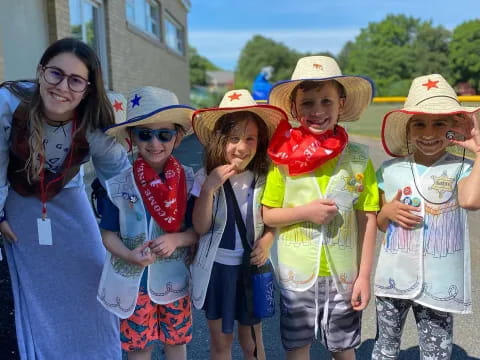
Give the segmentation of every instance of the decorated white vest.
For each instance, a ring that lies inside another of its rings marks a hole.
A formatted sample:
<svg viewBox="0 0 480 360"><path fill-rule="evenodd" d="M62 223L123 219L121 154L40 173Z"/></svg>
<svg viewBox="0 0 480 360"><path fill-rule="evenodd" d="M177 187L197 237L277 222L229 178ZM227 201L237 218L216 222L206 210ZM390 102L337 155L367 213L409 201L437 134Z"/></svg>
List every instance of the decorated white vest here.
<svg viewBox="0 0 480 360"><path fill-rule="evenodd" d="M388 202L396 195L398 190L402 190L401 201L419 207L419 215L423 216L423 221L417 228L410 230L404 229L394 223L389 224L381 249L375 276L375 295L412 300L427 307L447 312L466 313L471 312L470 261L470 255L467 214L465 209L458 206L456 184L461 174L471 167L471 162L466 160L463 166L460 158L447 153L420 176L410 157L388 161L384 166L383 174L385 198ZM423 200L422 195L429 201ZM415 179L411 176L415 173Z"/></svg>
<svg viewBox="0 0 480 360"><path fill-rule="evenodd" d="M319 272L322 247L325 249L327 261L337 289L341 294L350 294L358 273L357 250L357 225L356 216L353 206L363 189L364 174L368 161L368 148L362 144L349 143L339 157L334 171L329 181L325 194L322 193L316 177L311 173L293 177L285 175L285 190L283 208L290 208L306 204L316 199L331 198L336 201L339 211L336 217L328 224L320 225L309 222L298 223L279 229L272 253L273 260L280 285L284 288L296 291L305 291L315 284Z"/></svg>
<svg viewBox="0 0 480 360"><path fill-rule="evenodd" d="M192 300L195 307L201 309L204 303L210 279L213 264L225 229L227 212L227 206L223 187L220 187L214 195L213 202L213 215L214 213L213 225L209 231L201 236L199 242L199 247L196 254L194 262L191 266L192 286ZM256 179L253 195L253 221L256 241L263 235L264 230L264 226L262 218L262 212L261 197L262 199L265 183L265 179L263 176Z"/></svg>
<svg viewBox="0 0 480 360"><path fill-rule="evenodd" d="M120 238L129 249L133 249L146 242L156 238L164 233L152 217L148 226L146 211L139 191L135 183L132 168L106 181L106 187L110 200L119 210ZM107 251L107 255L100 281L97 298L106 309L121 318L128 318L134 311L137 300L140 283L145 268L140 266L129 263L113 255ZM160 304L168 304L189 294L190 278L188 268L185 263L187 249L178 247L170 257L163 259L158 258L154 263L148 266L148 274L147 287L150 298L153 302ZM187 194L191 190L193 183L193 169L184 166L187 185Z"/></svg>

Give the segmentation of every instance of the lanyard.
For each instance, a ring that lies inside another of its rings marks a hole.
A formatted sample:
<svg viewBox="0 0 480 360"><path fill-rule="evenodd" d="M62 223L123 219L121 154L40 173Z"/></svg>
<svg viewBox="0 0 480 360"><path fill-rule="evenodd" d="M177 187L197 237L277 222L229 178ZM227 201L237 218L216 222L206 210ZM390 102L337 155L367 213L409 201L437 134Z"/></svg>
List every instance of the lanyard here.
<svg viewBox="0 0 480 360"><path fill-rule="evenodd" d="M47 210L46 203L47 201L48 187L53 184L63 179L65 175L64 171L57 177L45 184L45 170L44 166L45 162L44 156L42 154L41 159L40 186L42 207L42 218L44 221L47 217ZM72 161L74 149L74 134L76 130L76 117L73 121L71 133L71 147L68 161L66 169L70 168Z"/></svg>

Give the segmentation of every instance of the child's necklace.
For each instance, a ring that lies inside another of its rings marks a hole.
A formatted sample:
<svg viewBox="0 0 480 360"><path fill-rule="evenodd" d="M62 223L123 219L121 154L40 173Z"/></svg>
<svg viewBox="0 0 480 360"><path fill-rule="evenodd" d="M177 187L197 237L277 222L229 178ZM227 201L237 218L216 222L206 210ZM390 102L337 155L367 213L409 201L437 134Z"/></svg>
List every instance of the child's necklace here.
<svg viewBox="0 0 480 360"><path fill-rule="evenodd" d="M409 156L409 162L412 175L414 183L414 185L419 195L427 202L434 205L441 205L450 202L457 190L458 182L460 176L463 171L465 155L465 151L464 149L462 160L462 164L459 170L456 175L455 180L455 184L453 189L448 199L444 201L440 202L437 202L429 200L424 196L420 190L420 189L417 184L415 174L413 167L412 158L414 155Z"/></svg>

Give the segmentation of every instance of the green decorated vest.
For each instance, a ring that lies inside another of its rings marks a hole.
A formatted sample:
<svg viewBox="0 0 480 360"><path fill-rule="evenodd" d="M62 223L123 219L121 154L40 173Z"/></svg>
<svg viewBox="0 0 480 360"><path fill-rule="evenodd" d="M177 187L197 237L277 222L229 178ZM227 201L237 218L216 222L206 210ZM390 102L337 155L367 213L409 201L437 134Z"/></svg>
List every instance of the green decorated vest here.
<svg viewBox="0 0 480 360"><path fill-rule="evenodd" d="M338 291L343 294L347 294L351 292L358 273L358 264L357 257L358 247L356 214L353 206L363 190L364 173L368 162L368 148L362 144L349 143L340 156L335 169L329 181L325 195L321 190L316 177L311 173L293 177L285 175L285 190L283 208L289 208L303 205L317 199L331 198L336 201L339 210L337 216L328 224L320 225L309 222L298 223L279 229L272 256L277 268L277 274L281 287L296 291L305 291L315 284L319 270L322 248L325 249L326 256L331 273Z"/></svg>

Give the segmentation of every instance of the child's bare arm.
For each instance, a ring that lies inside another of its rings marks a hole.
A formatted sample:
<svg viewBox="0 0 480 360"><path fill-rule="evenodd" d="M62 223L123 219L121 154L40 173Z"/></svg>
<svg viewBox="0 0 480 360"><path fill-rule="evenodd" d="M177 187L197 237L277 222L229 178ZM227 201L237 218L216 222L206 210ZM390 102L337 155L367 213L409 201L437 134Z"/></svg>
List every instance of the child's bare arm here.
<svg viewBox="0 0 480 360"><path fill-rule="evenodd" d="M143 244L132 250L126 247L117 234L117 233L107 230L101 229L102 240L104 245L111 254L124 260L130 263L141 266L147 266L155 261L155 256L147 249L151 243L148 242Z"/></svg>
<svg viewBox="0 0 480 360"><path fill-rule="evenodd" d="M223 185L226 180L236 173L234 166L229 164L217 167L209 174L203 186L199 197L196 199L193 211L192 218L193 226L196 232L201 235L209 231L212 223L212 219L213 197L216 190Z"/></svg>
<svg viewBox="0 0 480 360"><path fill-rule="evenodd" d="M378 229L386 233L389 221L392 221L398 224L405 229L411 229L418 225L422 221L422 217L414 214L419 211L419 208L402 203L400 199L402 195L402 191L398 189L396 196L390 202L386 202L384 192L380 190L380 203L381 209L377 216Z"/></svg>
<svg viewBox="0 0 480 360"><path fill-rule="evenodd" d="M354 285L352 296L352 303L353 309L358 311L362 310L367 306L370 299L371 290L370 285L370 278L374 260L377 225L376 216L375 212L356 211L356 214L358 226L358 235L361 254L360 259L359 273Z"/></svg>
<svg viewBox="0 0 480 360"><path fill-rule="evenodd" d="M264 232L261 238L256 241L253 247L251 254L251 261L250 261L252 265L262 266L267 260L270 254L270 249L273 244L275 232L273 228L265 226Z"/></svg>
<svg viewBox="0 0 480 360"><path fill-rule="evenodd" d="M472 119L473 125L469 134L464 141L458 141L454 140L452 141L466 148L475 154L475 161L471 173L466 177L460 180L458 186L458 200L461 207L471 210L476 210L480 209L480 132L478 122L474 118Z"/></svg>
<svg viewBox="0 0 480 360"><path fill-rule="evenodd" d="M263 206L263 217L264 223L271 227L282 227L306 221L312 222L318 224L327 224L337 215L338 211L334 201L330 199L317 199L307 204L290 208L276 208L265 206Z"/></svg>

